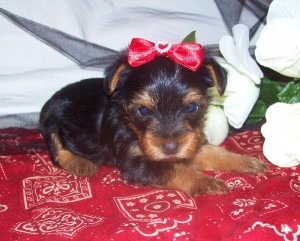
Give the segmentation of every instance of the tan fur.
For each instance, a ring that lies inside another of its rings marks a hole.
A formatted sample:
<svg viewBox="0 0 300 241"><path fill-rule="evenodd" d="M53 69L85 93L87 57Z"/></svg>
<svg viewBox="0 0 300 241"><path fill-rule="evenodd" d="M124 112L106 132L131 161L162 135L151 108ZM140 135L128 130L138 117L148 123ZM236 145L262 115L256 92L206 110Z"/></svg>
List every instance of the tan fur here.
<svg viewBox="0 0 300 241"><path fill-rule="evenodd" d="M167 180L166 184L159 188L177 190L185 192L190 195L205 194L224 194L229 190L224 181L207 176L202 173L197 171L189 166L182 164L174 164L174 170L171 176Z"/></svg>
<svg viewBox="0 0 300 241"><path fill-rule="evenodd" d="M69 172L74 175L79 176L93 176L97 173L98 169L98 168L95 164L88 160L76 155L65 149L63 147L61 143L57 134L52 134L51 137L55 145L57 154L55 160L61 167Z"/></svg>
<svg viewBox="0 0 300 241"><path fill-rule="evenodd" d="M137 145L131 145L129 149L129 152L131 156L142 156L143 154L139 146Z"/></svg>
<svg viewBox="0 0 300 241"><path fill-rule="evenodd" d="M119 67L114 74L113 78L112 78L110 87L109 91L109 95L110 94L114 91L117 86L120 76L120 75L124 69L125 67L125 65L120 65Z"/></svg>
<svg viewBox="0 0 300 241"><path fill-rule="evenodd" d="M230 152L221 147L217 146L210 145L206 145L202 147L202 148L194 158L194 165L203 170L214 171L226 171L230 172L251 173L263 173L267 170L267 166L264 163L257 159L252 157L240 155L235 153Z"/></svg>
<svg viewBox="0 0 300 241"><path fill-rule="evenodd" d="M190 131L179 136L171 139L172 140L167 140L153 135L150 130L143 136L141 146L143 151L147 157L151 160L158 160L167 159L171 161L176 161L180 159L189 159L193 157L196 153L200 144L199 141L200 139L201 141L200 132L196 131ZM165 154L162 149L162 145L168 141L173 141L179 143L179 147L178 152L171 155Z"/></svg>
<svg viewBox="0 0 300 241"><path fill-rule="evenodd" d="M222 94L223 91L221 90L218 78L217 77L213 66L211 65L206 65L206 67L209 71L211 75L214 82L214 85L217 89L220 95L221 94Z"/></svg>
<svg viewBox="0 0 300 241"><path fill-rule="evenodd" d="M263 173L267 170L267 165L255 158L241 155L230 152L220 147L211 145L204 145L200 151L195 156L191 164L174 164L174 168L173 172L167 179L165 185L160 186L160 188L171 189L183 191L191 195L204 194L223 194L228 192L229 190L224 181L208 176L195 169L200 169L210 171L223 171L258 174Z"/></svg>
<svg viewBox="0 0 300 241"><path fill-rule="evenodd" d="M144 91L145 92L140 92L136 94L135 95L133 100L131 104L131 105L138 106L144 106L150 109L150 110L154 108L156 105L155 99L150 96L149 93Z"/></svg>
<svg viewBox="0 0 300 241"><path fill-rule="evenodd" d="M203 98L202 94L197 90L192 90L184 97L183 102L184 105L187 105L192 102L195 102L200 104L204 102L204 100L206 104L206 102L205 98Z"/></svg>

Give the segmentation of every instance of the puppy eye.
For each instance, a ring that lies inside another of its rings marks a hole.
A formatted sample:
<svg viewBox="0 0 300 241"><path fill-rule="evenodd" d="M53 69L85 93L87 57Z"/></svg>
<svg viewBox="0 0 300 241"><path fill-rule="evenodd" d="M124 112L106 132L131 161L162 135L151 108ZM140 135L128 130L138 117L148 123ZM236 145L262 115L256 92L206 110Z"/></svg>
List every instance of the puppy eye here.
<svg viewBox="0 0 300 241"><path fill-rule="evenodd" d="M193 102L192 102L188 104L186 108L186 112L190 113L194 113L195 112L199 109L199 105L197 103Z"/></svg>
<svg viewBox="0 0 300 241"><path fill-rule="evenodd" d="M150 112L149 108L148 108L144 106L140 106L137 110L138 112L141 116L145 116L149 114Z"/></svg>

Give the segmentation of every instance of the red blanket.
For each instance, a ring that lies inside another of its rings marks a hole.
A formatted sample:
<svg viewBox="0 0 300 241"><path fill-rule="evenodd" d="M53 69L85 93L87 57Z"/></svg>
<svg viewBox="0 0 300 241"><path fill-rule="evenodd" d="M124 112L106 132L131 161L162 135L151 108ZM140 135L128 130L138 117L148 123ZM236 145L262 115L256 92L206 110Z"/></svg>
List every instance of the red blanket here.
<svg viewBox="0 0 300 241"><path fill-rule="evenodd" d="M280 168L270 165L270 171L262 176L212 172L208 174L224 179L231 190L229 194L217 196L211 196L207 195L192 197L178 191L159 190L154 188L128 185L121 180L118 170L114 168L101 167L97 176L93 178L77 178L52 165L48 153L38 130L12 129L2 129L0 133L0 240L78 240L82 241L89 240L201 240L209 241L214 240L300 240L300 166L293 168ZM236 152L250 155L263 159L262 148L263 140L259 131L247 131L228 138L222 145L226 148Z"/></svg>

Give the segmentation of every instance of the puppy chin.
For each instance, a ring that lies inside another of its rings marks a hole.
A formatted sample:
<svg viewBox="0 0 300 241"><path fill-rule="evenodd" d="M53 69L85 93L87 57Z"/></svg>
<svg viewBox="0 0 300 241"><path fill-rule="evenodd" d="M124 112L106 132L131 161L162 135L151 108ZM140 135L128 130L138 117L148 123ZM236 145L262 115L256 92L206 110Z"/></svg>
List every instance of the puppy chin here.
<svg viewBox="0 0 300 241"><path fill-rule="evenodd" d="M176 154L166 154L160 151L156 151L154 156L152 155L150 156L145 153L145 155L150 161L155 162L161 162L178 163L189 163L193 156L185 156L180 153L180 152Z"/></svg>
<svg viewBox="0 0 300 241"><path fill-rule="evenodd" d="M162 162L166 162L175 163L180 164L178 163L183 163L187 164L190 163L191 159L190 158L186 158L174 156L170 156L165 158L159 161Z"/></svg>

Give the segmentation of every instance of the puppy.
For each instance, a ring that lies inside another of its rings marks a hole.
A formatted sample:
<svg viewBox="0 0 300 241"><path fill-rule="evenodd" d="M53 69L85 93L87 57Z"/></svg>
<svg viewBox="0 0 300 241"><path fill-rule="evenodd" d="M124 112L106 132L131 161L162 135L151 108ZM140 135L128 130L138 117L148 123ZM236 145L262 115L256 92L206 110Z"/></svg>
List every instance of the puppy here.
<svg viewBox="0 0 300 241"><path fill-rule="evenodd" d="M229 191L224 181L206 175L198 170L224 171L257 174L264 173L268 167L261 161L254 158L231 153L220 147L209 145L203 131L205 116L209 101L206 91L208 87L215 86L221 95L226 87L226 72L201 45L187 43L175 45L161 42L157 44L141 39L134 39L131 43L128 50L121 52L119 58L106 70L104 79L87 79L67 86L56 93L42 108L40 119L41 132L49 149L53 162L57 164L72 174L79 176L92 176L96 174L99 166L105 165L118 167L124 180L130 184L148 185L164 189L171 189L185 192L191 195L206 194L223 194Z"/></svg>

